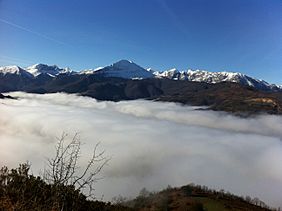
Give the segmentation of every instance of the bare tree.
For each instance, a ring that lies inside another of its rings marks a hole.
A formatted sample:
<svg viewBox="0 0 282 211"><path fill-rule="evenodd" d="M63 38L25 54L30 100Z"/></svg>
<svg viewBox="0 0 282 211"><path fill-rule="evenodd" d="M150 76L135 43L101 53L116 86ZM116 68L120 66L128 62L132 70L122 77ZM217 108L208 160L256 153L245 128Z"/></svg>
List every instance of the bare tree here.
<svg viewBox="0 0 282 211"><path fill-rule="evenodd" d="M57 139L57 144L55 150L55 154L54 158L48 159L47 162L47 168L45 168L43 175L45 181L56 186L72 186L76 188L76 190L83 191L87 197L95 198L93 193L94 189L94 184L97 180L102 179L97 177L100 172L105 165L109 162L110 158L104 156L105 151L98 152L99 143L96 144L93 150L93 152L87 164L84 168L80 168L78 165L79 158L81 157L81 143L80 138L78 133L75 134L67 144L66 140L68 139L68 134L63 133L61 137ZM84 192L88 191L88 195Z"/></svg>

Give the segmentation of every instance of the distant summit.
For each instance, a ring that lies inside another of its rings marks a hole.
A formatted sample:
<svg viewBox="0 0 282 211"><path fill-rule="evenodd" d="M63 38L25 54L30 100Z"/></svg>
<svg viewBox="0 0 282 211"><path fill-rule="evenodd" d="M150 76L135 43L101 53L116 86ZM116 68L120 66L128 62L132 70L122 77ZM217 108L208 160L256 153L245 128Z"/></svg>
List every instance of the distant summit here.
<svg viewBox="0 0 282 211"><path fill-rule="evenodd" d="M140 79L151 78L155 76L150 72L138 65L131 61L125 60L121 60L111 65L105 67L101 67L93 72L91 73L102 75L105 77L114 77L130 79Z"/></svg>
<svg viewBox="0 0 282 211"><path fill-rule="evenodd" d="M0 75L4 76L9 75L14 75L23 77L27 78L32 77L34 76L22 68L18 66L6 66L4 67L0 67Z"/></svg>
<svg viewBox="0 0 282 211"><path fill-rule="evenodd" d="M67 68L63 68L65 69L60 68L56 65L48 66L50 65L44 64L36 64L26 68L27 71L31 74L36 77L37 76L41 74L46 74L51 76L55 76L59 74L64 73L70 72L71 71Z"/></svg>

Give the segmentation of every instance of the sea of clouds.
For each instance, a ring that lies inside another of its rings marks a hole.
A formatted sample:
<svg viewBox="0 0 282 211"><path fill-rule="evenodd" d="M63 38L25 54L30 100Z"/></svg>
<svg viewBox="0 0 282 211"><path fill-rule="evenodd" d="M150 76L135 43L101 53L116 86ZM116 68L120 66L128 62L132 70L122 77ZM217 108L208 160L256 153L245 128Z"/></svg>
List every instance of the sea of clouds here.
<svg viewBox="0 0 282 211"><path fill-rule="evenodd" d="M38 174L44 167L47 158L53 156L55 152L56 137L60 137L63 132L68 133L70 138L78 131L83 144L82 149L81 166L85 165L96 143L101 141L100 148L106 150L106 154L112 158L101 174L104 178L96 184L96 196L108 200L115 196L122 195L128 197L135 197L143 186L152 191L164 188L168 185L175 186L180 186L192 183L206 185L211 188L223 189L239 195L248 195L259 198L272 206L282 206L282 117L273 115L263 115L251 118L239 118L223 112L219 112L199 110L195 107L181 105L173 103L154 102L142 100L115 102L99 102L91 98L60 93L40 95L20 92L8 93L19 100L4 99L0 101L0 166L7 165L12 168L28 160L32 165L33 174Z"/></svg>

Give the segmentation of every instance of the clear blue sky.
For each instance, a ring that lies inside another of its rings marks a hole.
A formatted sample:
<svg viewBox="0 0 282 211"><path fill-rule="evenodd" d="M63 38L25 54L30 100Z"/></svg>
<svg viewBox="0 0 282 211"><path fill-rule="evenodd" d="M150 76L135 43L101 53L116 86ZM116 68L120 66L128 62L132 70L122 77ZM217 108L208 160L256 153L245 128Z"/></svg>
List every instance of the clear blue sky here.
<svg viewBox="0 0 282 211"><path fill-rule="evenodd" d="M275 83L282 84L282 0L276 0L45 0L0 0L0 66L16 64L24 67L36 63L56 64L62 67L68 66L75 70L104 66L120 59L129 59L142 66L162 70L174 67L181 69L196 68L214 71L237 71Z"/></svg>

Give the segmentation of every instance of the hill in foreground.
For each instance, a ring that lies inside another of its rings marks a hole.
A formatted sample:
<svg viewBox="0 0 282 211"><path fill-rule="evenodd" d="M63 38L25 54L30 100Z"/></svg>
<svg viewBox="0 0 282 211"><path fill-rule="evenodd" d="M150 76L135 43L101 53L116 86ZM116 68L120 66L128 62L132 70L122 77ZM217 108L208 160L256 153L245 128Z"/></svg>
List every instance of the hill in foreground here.
<svg viewBox="0 0 282 211"><path fill-rule="evenodd" d="M141 190L140 195L136 198L123 204L127 206L131 207L135 210L144 211L166 210L185 211L183 210L200 211L231 211L229 210L238 211L258 211L271 210L268 206L257 198L252 199L252 198L248 196L244 198L232 194L228 192L211 190L204 186L190 184L179 188L173 188L169 187L166 189L157 193L148 193L145 189Z"/></svg>
<svg viewBox="0 0 282 211"><path fill-rule="evenodd" d="M23 163L19 168L10 170L6 167L1 168L0 173L0 210L7 211L11 210L16 211L20 211L39 210L44 211L50 210L57 211L61 210L94 211L99 210L103 211L132 210L142 211L171 210L212 211L219 211L232 210L236 211L243 210L252 210L256 211L271 210L263 202L256 198L252 199L249 197L244 198L222 191L217 191L211 190L206 187L191 185L184 186L180 188L169 188L157 193L150 193L144 189L141 191L139 196L134 199L129 201L123 200L116 200L114 204L104 202L95 200L90 200L82 193L73 186L60 184L48 184L40 177L35 177L29 173L29 165Z"/></svg>

